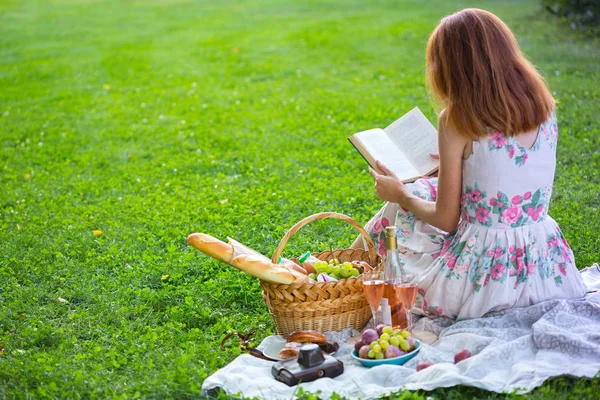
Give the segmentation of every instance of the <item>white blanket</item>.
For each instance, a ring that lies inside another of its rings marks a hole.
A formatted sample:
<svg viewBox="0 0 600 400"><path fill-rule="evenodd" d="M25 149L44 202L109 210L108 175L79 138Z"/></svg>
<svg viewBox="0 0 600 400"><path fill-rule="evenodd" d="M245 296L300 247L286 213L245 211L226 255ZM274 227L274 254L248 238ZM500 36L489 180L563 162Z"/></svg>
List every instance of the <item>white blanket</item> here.
<svg viewBox="0 0 600 400"><path fill-rule="evenodd" d="M335 357L343 361L345 369L343 374L333 379L325 378L302 384L303 389L312 393L320 392L320 398L328 398L334 393L350 398L377 398L402 389L416 390L461 385L473 386L496 392L527 392L542 384L548 378L565 374L580 377L594 377L600 370L600 266L596 264L581 271L589 292L583 300L553 300L525 308L512 309L478 319L461 321L453 324L447 320L421 318L414 328L434 332L440 339L432 345L424 345L418 355L403 366L383 365L367 369L349 355L354 347L343 342L355 333L350 330L327 334L330 339L342 344ZM298 389L275 381L271 374L272 363L247 355L241 355L205 380L202 388L205 395L219 387L231 395L236 394L264 399L290 399ZM452 362L454 355L460 349L468 349L474 356L456 365ZM434 362L433 366L416 373L415 366L423 360ZM267 337L258 348L264 347L273 337Z"/></svg>

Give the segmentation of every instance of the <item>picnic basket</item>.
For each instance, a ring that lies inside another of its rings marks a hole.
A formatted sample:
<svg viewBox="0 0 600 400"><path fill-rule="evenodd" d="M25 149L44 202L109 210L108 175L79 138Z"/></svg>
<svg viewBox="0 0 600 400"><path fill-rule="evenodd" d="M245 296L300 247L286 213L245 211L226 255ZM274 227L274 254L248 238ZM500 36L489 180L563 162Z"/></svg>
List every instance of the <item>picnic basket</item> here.
<svg viewBox="0 0 600 400"><path fill-rule="evenodd" d="M363 292L362 281L362 276L358 276L333 282L281 284L261 280L263 299L274 321L278 335L286 336L295 331L315 330L319 332L338 331L351 327L360 331L371 318L371 311ZM285 235L281 240L271 260L276 263L284 248L293 235L304 226L313 221L326 218L340 219L354 226L367 243L368 250L358 249L350 249L327 251L312 254L319 259L326 261L336 258L341 262L350 261L366 261L374 268L379 267L381 260L370 237L361 225L351 218L345 215L333 212L324 212L309 216L295 224Z"/></svg>

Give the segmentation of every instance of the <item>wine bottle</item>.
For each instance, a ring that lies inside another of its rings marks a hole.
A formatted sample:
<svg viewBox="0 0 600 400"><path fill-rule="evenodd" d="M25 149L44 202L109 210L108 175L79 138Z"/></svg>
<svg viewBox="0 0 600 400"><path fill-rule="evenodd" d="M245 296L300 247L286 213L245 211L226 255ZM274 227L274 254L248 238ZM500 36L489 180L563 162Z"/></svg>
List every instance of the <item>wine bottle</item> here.
<svg viewBox="0 0 600 400"><path fill-rule="evenodd" d="M407 327L406 313L401 298L401 285L405 276L403 265L400 260L397 248L397 239L394 226L385 227L386 233L385 245L386 247L386 255L384 264L383 279L385 283L384 296L384 300L382 300L383 319L385 325L390 325L395 329L403 329Z"/></svg>

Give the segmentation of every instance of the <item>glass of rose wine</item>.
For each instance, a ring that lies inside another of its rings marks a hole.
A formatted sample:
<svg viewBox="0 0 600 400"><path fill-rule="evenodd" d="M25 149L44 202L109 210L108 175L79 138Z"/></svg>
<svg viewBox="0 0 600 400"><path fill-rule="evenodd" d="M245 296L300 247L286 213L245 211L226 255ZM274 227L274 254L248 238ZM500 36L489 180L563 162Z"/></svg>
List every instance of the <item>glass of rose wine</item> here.
<svg viewBox="0 0 600 400"><path fill-rule="evenodd" d="M418 286L417 281L414 275L405 274L403 278L401 283L397 284L396 289L396 293L405 310L406 314L407 324L407 330L412 334L413 327L412 314L412 309L415 303Z"/></svg>
<svg viewBox="0 0 600 400"><path fill-rule="evenodd" d="M380 322L378 319L378 312L384 293L384 284L383 275L380 270L373 269L363 274L363 289L367 300L371 309L374 321L374 326L377 326Z"/></svg>

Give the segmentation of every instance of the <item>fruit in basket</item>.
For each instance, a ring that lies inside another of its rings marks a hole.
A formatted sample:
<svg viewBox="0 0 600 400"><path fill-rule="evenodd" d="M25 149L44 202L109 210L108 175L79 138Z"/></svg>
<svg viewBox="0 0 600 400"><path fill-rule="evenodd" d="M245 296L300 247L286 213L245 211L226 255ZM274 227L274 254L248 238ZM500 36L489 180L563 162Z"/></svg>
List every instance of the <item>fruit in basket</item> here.
<svg viewBox="0 0 600 400"><path fill-rule="evenodd" d="M331 278L338 280L353 277L360 275L359 266L355 267L352 263L348 262L341 263L341 265L337 259L333 259L328 262L324 261L319 261L314 264L314 268L316 272L317 278L321 273Z"/></svg>
<svg viewBox="0 0 600 400"><path fill-rule="evenodd" d="M465 349L466 350L462 350L456 353L454 357L454 363L456 364L466 359L471 357L472 354L467 350Z"/></svg>
<svg viewBox="0 0 600 400"><path fill-rule="evenodd" d="M328 275L324 273L321 273L317 275L317 277L316 281L319 282L336 282L339 280L335 278Z"/></svg>

